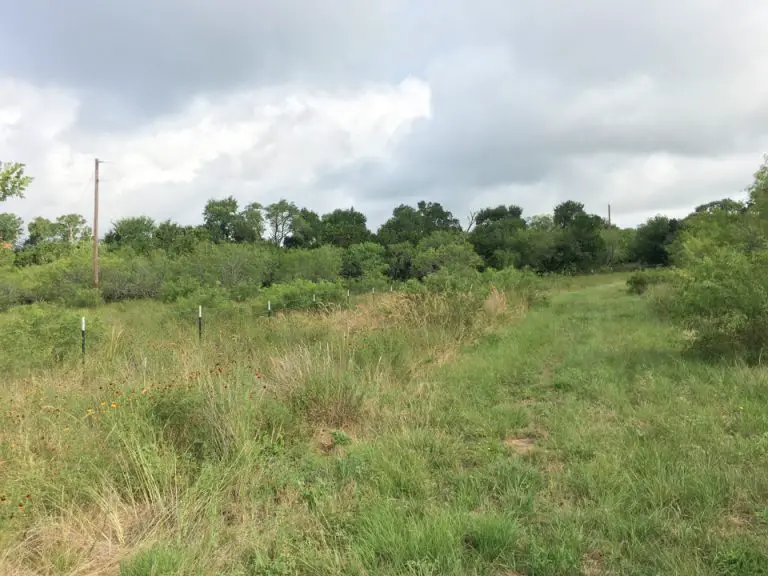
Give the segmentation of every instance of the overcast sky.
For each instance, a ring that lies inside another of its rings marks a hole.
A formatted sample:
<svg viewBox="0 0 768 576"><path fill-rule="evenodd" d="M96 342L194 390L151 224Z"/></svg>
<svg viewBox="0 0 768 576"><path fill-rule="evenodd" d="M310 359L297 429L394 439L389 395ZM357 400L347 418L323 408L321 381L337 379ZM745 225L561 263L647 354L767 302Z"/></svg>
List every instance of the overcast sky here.
<svg viewBox="0 0 768 576"><path fill-rule="evenodd" d="M469 210L502 203L521 204L526 215L547 212L558 202L574 198L601 215L611 202L616 223L632 226L659 212L682 217L698 204L741 193L768 150L768 2L761 0L215 0L0 0L0 160L25 162L36 179L24 200L7 201L0 209L25 217L78 212L92 218L93 157L102 158L102 222L139 214L196 224L207 199L234 195L239 201L269 203L284 197L320 212L353 206L367 214L372 228L381 223L396 204L438 200L463 219Z"/></svg>

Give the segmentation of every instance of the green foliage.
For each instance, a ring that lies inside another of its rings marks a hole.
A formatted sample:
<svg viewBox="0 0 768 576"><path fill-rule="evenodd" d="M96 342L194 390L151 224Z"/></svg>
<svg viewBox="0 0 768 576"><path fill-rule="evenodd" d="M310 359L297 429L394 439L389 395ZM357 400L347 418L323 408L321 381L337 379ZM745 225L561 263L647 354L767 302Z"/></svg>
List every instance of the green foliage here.
<svg viewBox="0 0 768 576"><path fill-rule="evenodd" d="M387 269L387 265L385 259L385 250L382 245L371 242L351 245L343 254L341 268L341 276L349 279L382 278Z"/></svg>
<svg viewBox="0 0 768 576"><path fill-rule="evenodd" d="M394 209L393 216L380 227L377 235L380 242L387 246L402 243L409 243L414 245L434 232L441 230L445 231L460 230L459 221L439 203L419 201L416 208L405 205L401 205Z"/></svg>
<svg viewBox="0 0 768 576"><path fill-rule="evenodd" d="M23 163L0 163L0 202L12 197L23 198L26 190L33 181L33 178L25 174L25 167Z"/></svg>
<svg viewBox="0 0 768 576"><path fill-rule="evenodd" d="M282 246L290 234L293 226L294 218L300 214L298 208L295 204L284 199L265 207L265 216L267 227L267 235L271 242L277 246Z"/></svg>
<svg viewBox="0 0 768 576"><path fill-rule="evenodd" d="M676 290L667 306L695 336L694 345L708 355L741 355L751 361L760 360L768 345L768 332L764 329L768 320L768 252L745 253L728 246L712 246L705 257L689 261L685 269L679 273L676 283Z"/></svg>
<svg viewBox="0 0 768 576"><path fill-rule="evenodd" d="M669 274L660 270L651 270L647 271L638 271L630 275L627 281L627 288L629 293L640 295L644 294L650 286L661 284L670 281L673 277Z"/></svg>
<svg viewBox="0 0 768 576"><path fill-rule="evenodd" d="M294 216L291 223L291 235L283 240L283 245L287 248L310 248L318 246L321 241L321 237L323 230L323 225L317 213L307 209L301 209Z"/></svg>
<svg viewBox="0 0 768 576"><path fill-rule="evenodd" d="M739 356L750 362L760 362L768 344L765 328L768 316L768 244L765 234L768 230L768 204L766 200L766 177L768 164L764 163L755 175L754 183L750 188L750 203L748 208L733 201L719 201L702 206L683 222L683 229L674 247L675 260L681 268L674 284L674 290L660 301L663 311L672 315L691 331L693 347L710 357Z"/></svg>
<svg viewBox="0 0 768 576"><path fill-rule="evenodd" d="M342 266L343 254L341 250L332 246L323 246L314 250L304 249L287 250L277 253L274 273L271 279L272 282L290 282L300 279L316 282L322 280L333 281L338 278Z"/></svg>
<svg viewBox="0 0 768 576"><path fill-rule="evenodd" d="M147 255L152 251L155 245L154 236L156 229L155 222L150 217L138 217L124 218L115 222L111 230L105 235L104 242L107 246L111 246L116 248L123 247L128 247L137 253Z"/></svg>
<svg viewBox="0 0 768 576"><path fill-rule="evenodd" d="M0 318L0 340L3 344L3 353L0 357L0 370L5 374L16 373L78 359L81 357L81 315L73 311L49 304L34 304L27 306L15 308ZM88 337L89 345L96 345L101 337L101 329L99 320L88 320Z"/></svg>
<svg viewBox="0 0 768 576"><path fill-rule="evenodd" d="M266 313L268 301L274 311L285 309L294 310L315 308L321 305L335 304L339 305L346 302L347 296L347 288L339 282L321 281L317 283L298 279L289 283L275 284L260 291L257 297L250 302L254 308Z"/></svg>
<svg viewBox="0 0 768 576"><path fill-rule="evenodd" d="M367 219L365 215L351 208L347 210L338 209L322 217L321 233L320 236L323 243L345 248L349 248L351 246L368 242L371 238L371 234L366 225Z"/></svg>
<svg viewBox="0 0 768 576"><path fill-rule="evenodd" d="M211 239L215 243L229 242L242 243L252 243L260 240L264 231L264 223L260 204L254 203L248 205L240 212L237 201L234 197L230 196L222 200L209 200L203 212L204 225Z"/></svg>
<svg viewBox="0 0 768 576"><path fill-rule="evenodd" d="M493 209L482 210L476 215L474 228L469 235L469 241L488 267L499 269L518 263L524 250L526 222L522 218L522 209L516 206L500 206Z"/></svg>
<svg viewBox="0 0 768 576"><path fill-rule="evenodd" d="M657 216L650 219L644 224L638 228L629 247L630 259L644 265L653 266L668 266L670 262L669 246L674 242L678 227L678 221L662 216Z"/></svg>
<svg viewBox="0 0 768 576"><path fill-rule="evenodd" d="M482 259L474 250L471 244L462 237L445 231L436 232L424 239L418 244L417 249L412 261L413 274L418 278L423 278L442 270L446 272L460 274L466 271L476 270L482 263Z"/></svg>
<svg viewBox="0 0 768 576"><path fill-rule="evenodd" d="M0 270L7 270L11 268L15 263L16 255L12 248L0 244Z"/></svg>
<svg viewBox="0 0 768 576"><path fill-rule="evenodd" d="M0 213L0 246L6 243L13 245L15 244L23 229L23 223L22 219L14 214L6 213Z"/></svg>
<svg viewBox="0 0 768 576"><path fill-rule="evenodd" d="M183 555L177 550L173 548L158 544L149 549L138 553L137 555L122 563L120 567L120 576L176 576L181 573L181 568L183 559Z"/></svg>

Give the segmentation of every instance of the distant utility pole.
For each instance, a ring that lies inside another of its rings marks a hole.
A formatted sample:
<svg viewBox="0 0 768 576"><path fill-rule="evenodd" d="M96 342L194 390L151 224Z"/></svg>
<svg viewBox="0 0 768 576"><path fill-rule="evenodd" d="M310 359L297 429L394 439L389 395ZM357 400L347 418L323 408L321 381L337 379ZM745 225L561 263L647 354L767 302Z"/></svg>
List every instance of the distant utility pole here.
<svg viewBox="0 0 768 576"><path fill-rule="evenodd" d="M608 226L611 227L611 206L612 205L608 204Z"/></svg>
<svg viewBox="0 0 768 576"><path fill-rule="evenodd" d="M94 164L95 169L94 176L94 208L93 231L93 282L94 288L99 288L99 248L98 235L99 213L99 170L100 160L96 157Z"/></svg>

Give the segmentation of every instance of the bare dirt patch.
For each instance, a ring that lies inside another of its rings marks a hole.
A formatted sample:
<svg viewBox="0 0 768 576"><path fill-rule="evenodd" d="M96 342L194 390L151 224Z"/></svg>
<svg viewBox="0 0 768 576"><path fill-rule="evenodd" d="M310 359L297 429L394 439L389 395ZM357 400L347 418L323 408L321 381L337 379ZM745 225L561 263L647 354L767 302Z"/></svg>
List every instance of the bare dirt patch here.
<svg viewBox="0 0 768 576"><path fill-rule="evenodd" d="M606 570L604 566L604 559L602 553L596 550L585 553L581 560L581 572L582 576L607 576L612 574L612 572Z"/></svg>
<svg viewBox="0 0 768 576"><path fill-rule="evenodd" d="M526 454L532 451L535 447L535 442L532 438L522 437L509 437L504 440L504 445L513 450L519 454Z"/></svg>

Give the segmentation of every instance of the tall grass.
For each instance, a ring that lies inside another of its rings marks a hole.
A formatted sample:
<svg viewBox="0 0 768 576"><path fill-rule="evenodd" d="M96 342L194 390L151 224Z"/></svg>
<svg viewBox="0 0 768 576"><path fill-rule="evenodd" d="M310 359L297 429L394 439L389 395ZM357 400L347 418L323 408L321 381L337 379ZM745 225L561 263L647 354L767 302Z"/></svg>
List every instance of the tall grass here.
<svg viewBox="0 0 768 576"><path fill-rule="evenodd" d="M83 366L78 355L31 364L17 352L5 363L8 378L0 390L0 574L313 574L760 574L768 564L768 448L765 439L766 374L761 368L714 366L683 356L684 335L650 316L648 300L632 297L611 277L604 285L558 287L546 301L539 286L497 284L443 294L428 290L360 296L353 305L266 317L254 314L247 302L210 310L202 342L197 342L194 310L154 302L120 303L91 311L97 334ZM17 311L0 318L0 327L23 327ZM61 313L58 309L29 308L34 314Z"/></svg>

